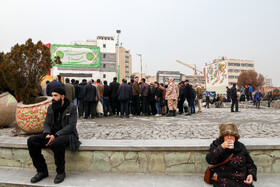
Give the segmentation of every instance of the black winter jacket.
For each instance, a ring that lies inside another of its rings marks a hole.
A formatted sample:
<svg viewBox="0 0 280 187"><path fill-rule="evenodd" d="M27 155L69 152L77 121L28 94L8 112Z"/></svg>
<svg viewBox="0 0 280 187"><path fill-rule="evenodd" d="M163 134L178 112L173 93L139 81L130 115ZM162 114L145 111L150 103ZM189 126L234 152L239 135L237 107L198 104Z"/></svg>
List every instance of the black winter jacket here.
<svg viewBox="0 0 280 187"><path fill-rule="evenodd" d="M97 92L97 88L91 84L89 84L85 86L84 99L84 101L96 101L96 97L97 93L95 92Z"/></svg>
<svg viewBox="0 0 280 187"><path fill-rule="evenodd" d="M111 82L109 86L110 86L111 94L110 92L110 97L115 98L119 97L118 96L117 94L118 90L118 87L121 85L117 82Z"/></svg>
<svg viewBox="0 0 280 187"><path fill-rule="evenodd" d="M88 84L85 82L83 82L79 84L78 87L78 99L84 99L85 90L85 86Z"/></svg>
<svg viewBox="0 0 280 187"><path fill-rule="evenodd" d="M189 103L192 98L192 86L190 84L186 84L188 85L184 86L184 96L188 101Z"/></svg>
<svg viewBox="0 0 280 187"><path fill-rule="evenodd" d="M118 96L118 100L121 101L127 101L131 99L132 97L132 87L130 85L126 84L121 84L118 88L118 92L117 90Z"/></svg>
<svg viewBox="0 0 280 187"><path fill-rule="evenodd" d="M243 182L249 174L253 174L253 180L256 181L257 179L257 168L254 163L245 146L245 145L238 141L234 142L234 149L224 149L220 146L223 142L223 138L217 138L210 146L209 152L206 157L207 162L212 165L218 164L225 160L233 153L234 154L230 161L223 165L218 167L214 168L214 173L216 173L218 177L218 181L214 181L214 186L220 187L229 186L251 186L253 185L248 185Z"/></svg>
<svg viewBox="0 0 280 187"><path fill-rule="evenodd" d="M236 100L237 98L237 91L236 87L232 87L231 90L231 99L232 99Z"/></svg>
<svg viewBox="0 0 280 187"><path fill-rule="evenodd" d="M62 119L61 123L63 128L55 133L59 136L62 135L69 135L70 144L70 148L71 152L73 152L77 150L81 144L81 143L79 140L78 133L76 128L77 120L77 109L75 105L71 103L70 104L63 112ZM53 125L54 125L54 113L52 107L52 105L50 105L47 110L47 115L44 124L44 129L43 133L46 134L51 134L51 130Z"/></svg>

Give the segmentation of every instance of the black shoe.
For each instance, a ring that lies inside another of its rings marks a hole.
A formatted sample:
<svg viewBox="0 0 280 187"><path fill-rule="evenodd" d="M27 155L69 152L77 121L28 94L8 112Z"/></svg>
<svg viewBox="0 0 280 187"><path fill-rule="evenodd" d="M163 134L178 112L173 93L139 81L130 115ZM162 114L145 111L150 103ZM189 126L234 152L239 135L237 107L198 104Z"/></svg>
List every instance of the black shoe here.
<svg viewBox="0 0 280 187"><path fill-rule="evenodd" d="M126 116L126 118L129 118L129 116Z"/></svg>
<svg viewBox="0 0 280 187"><path fill-rule="evenodd" d="M176 110L173 110L173 116L176 116L177 114Z"/></svg>
<svg viewBox="0 0 280 187"><path fill-rule="evenodd" d="M65 177L65 171L64 173L58 174L56 176L54 180L54 183L57 184L63 182Z"/></svg>
<svg viewBox="0 0 280 187"><path fill-rule="evenodd" d="M231 110L231 112L236 112L232 110Z"/></svg>
<svg viewBox="0 0 280 187"><path fill-rule="evenodd" d="M32 183L36 183L49 176L48 173L49 172L39 172L32 178L31 178L30 182Z"/></svg>

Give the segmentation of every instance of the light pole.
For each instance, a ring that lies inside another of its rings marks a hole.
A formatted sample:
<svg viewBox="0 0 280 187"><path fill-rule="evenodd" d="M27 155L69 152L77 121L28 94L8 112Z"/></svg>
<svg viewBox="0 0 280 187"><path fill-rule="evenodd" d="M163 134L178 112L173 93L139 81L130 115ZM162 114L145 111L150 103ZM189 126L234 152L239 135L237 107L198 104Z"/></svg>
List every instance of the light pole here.
<svg viewBox="0 0 280 187"><path fill-rule="evenodd" d="M140 57L141 67L141 80L142 78L142 54L135 54Z"/></svg>
<svg viewBox="0 0 280 187"><path fill-rule="evenodd" d="M117 72L118 82L120 82L119 78L121 77L119 77L120 71L120 69L119 71L120 67L120 60L119 62L120 58L120 54L119 49L120 51L119 46L119 36L121 32L121 30L116 30L117 36L117 41L118 49L118 53L117 68Z"/></svg>

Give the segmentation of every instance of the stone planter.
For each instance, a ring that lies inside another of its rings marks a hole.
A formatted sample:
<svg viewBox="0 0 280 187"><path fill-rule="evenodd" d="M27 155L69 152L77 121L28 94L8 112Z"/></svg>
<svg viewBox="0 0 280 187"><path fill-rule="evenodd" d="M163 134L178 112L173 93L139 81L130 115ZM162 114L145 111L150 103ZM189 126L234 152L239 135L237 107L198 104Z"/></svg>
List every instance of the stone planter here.
<svg viewBox="0 0 280 187"><path fill-rule="evenodd" d="M6 127L8 126L16 120L15 116L17 107L17 102L15 98L10 94L7 92L5 92L0 95L0 127Z"/></svg>
<svg viewBox="0 0 280 187"><path fill-rule="evenodd" d="M43 125L46 117L47 111L48 106L52 103L52 97L51 97L42 96L35 99L40 102L33 104L27 105L22 102L18 103L18 107L16 113L16 120L18 124L18 127L23 131L29 134L36 133L42 133L43 131Z"/></svg>

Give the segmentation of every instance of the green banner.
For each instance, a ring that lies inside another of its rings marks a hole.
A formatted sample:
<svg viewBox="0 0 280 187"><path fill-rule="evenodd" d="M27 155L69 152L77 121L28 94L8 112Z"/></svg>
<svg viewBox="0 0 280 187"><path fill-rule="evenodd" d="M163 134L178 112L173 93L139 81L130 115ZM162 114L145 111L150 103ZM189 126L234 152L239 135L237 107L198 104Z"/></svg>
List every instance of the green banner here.
<svg viewBox="0 0 280 187"><path fill-rule="evenodd" d="M53 44L50 49L51 53L51 58L53 61L55 56L59 56L62 63L63 64L57 64L54 66L61 67L84 68L100 68L101 65L100 48L96 46L85 46L65 45Z"/></svg>

